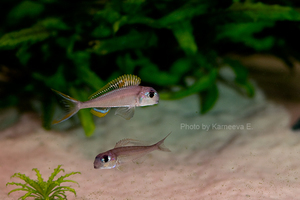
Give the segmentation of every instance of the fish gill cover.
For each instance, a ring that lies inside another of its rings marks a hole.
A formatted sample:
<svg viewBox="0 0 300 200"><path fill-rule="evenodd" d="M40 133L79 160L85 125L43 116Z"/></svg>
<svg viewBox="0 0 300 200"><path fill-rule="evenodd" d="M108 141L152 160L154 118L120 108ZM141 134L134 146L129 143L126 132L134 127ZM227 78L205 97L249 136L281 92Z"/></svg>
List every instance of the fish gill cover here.
<svg viewBox="0 0 300 200"><path fill-rule="evenodd" d="M297 2L280 0L276 1L234 0L219 1L215 0L208 1L200 0L180 0L176 1L166 0L125 0L82 1L52 0L13 1L3 0L0 7L0 51L1 55L0 64L0 108L11 106L18 106L21 110L28 109L37 109L33 105L36 99L41 102L41 108L36 111L43 115L43 126L49 130L56 101L50 87L70 95L79 100L87 100L88 96L103 86L109 81L123 74L136 74L141 78L144 85L152 85L160 90L160 98L169 100L181 98L196 93L200 96L200 113L206 113L213 107L218 98L218 88L216 83L220 82L231 86L239 92L250 97L254 96L254 89L248 78L248 70L237 61L225 56L230 52L246 54L251 54L256 52L272 54L281 58L291 67L290 55L299 60L299 51L294 41L299 37L299 25L300 15ZM95 127L91 113L87 110L80 110L79 115L80 120L87 136L93 135ZM224 66L230 66L235 75L232 81L223 77L219 70ZM193 82L186 82L188 76ZM176 92L171 88L179 88Z"/></svg>

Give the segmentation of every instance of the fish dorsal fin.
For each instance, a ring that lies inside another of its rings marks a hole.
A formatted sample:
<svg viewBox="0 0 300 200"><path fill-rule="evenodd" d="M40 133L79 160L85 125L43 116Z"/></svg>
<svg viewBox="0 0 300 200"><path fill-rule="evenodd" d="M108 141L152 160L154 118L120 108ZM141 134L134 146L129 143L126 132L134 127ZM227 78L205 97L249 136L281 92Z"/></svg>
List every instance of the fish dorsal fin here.
<svg viewBox="0 0 300 200"><path fill-rule="evenodd" d="M129 86L139 85L141 81L142 80L138 77L134 75L128 74L124 75L123 75L111 81L99 90L91 95L89 98L90 99L94 99L102 95L103 94L113 90L116 89Z"/></svg>
<svg viewBox="0 0 300 200"><path fill-rule="evenodd" d="M133 146L145 146L145 143L139 140L132 139L126 138L127 139L123 139L116 143L115 147L113 148L121 147L131 144Z"/></svg>

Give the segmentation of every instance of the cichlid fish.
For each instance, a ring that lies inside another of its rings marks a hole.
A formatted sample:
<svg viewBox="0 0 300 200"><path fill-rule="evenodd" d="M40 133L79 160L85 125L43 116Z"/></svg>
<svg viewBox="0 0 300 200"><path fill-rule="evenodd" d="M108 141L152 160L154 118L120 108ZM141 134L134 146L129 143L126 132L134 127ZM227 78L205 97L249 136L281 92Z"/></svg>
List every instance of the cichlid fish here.
<svg viewBox="0 0 300 200"><path fill-rule="evenodd" d="M116 168L121 170L120 166L121 167L129 161L136 162L141 158L147 154L155 150L159 150L168 152L172 152L164 145L164 140L171 134L170 132L167 136L160 141L155 144L148 146L143 146L141 141L130 139L124 139L116 143L115 147L112 149L103 153L98 154L95 159L94 164L94 168L97 169L111 169ZM129 144L130 143L134 145L135 146L125 146Z"/></svg>
<svg viewBox="0 0 300 200"><path fill-rule="evenodd" d="M149 87L139 86L141 79L134 75L124 75L113 80L106 85L102 88L90 96L88 101L82 102L60 92L53 89L52 90L62 97L65 102L66 108L68 108L68 112L62 119L53 121L52 124L56 124L64 121L68 119L77 113L81 109L88 108L92 108L91 113L99 117L103 117L109 112L112 107L118 107L115 114L119 115L128 120L132 118L134 114L135 107L153 105L159 103L159 96L155 89Z"/></svg>

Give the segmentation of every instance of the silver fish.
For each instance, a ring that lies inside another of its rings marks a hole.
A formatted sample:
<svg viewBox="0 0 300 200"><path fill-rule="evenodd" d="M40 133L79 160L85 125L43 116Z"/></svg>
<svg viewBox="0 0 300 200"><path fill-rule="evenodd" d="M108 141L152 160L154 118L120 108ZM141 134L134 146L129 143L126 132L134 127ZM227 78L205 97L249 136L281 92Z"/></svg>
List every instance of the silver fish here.
<svg viewBox="0 0 300 200"><path fill-rule="evenodd" d="M150 87L139 86L141 79L134 75L123 75L114 80L110 82L98 91L91 95L88 101L81 102L71 97L53 89L52 90L62 97L68 110L66 114L62 119L53 121L52 124L56 124L64 121L68 119L77 113L81 109L88 108L92 108L91 113L99 117L103 117L109 112L112 107L118 107L115 114L119 115L128 120L132 118L134 114L135 107L146 106L157 104L159 101L159 96L156 90Z"/></svg>
<svg viewBox="0 0 300 200"><path fill-rule="evenodd" d="M113 149L97 155L94 161L94 168L97 169L111 169L116 168L121 170L121 167L125 164L130 161L135 162L147 154L155 150L159 150L167 152L171 152L164 144L164 140L171 134L170 132L167 136L155 144L148 146L140 146L141 142L137 140L129 139L124 139L118 142ZM129 144L129 143L136 144L133 146L125 146Z"/></svg>

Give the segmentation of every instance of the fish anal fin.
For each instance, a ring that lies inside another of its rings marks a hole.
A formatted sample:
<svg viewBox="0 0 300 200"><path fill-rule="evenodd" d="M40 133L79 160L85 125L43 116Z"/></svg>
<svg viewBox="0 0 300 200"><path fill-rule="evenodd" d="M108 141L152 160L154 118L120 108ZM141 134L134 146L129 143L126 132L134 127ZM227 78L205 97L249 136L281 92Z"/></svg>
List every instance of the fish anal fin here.
<svg viewBox="0 0 300 200"><path fill-rule="evenodd" d="M149 156L149 154L144 154L132 160L133 163L138 164L142 164Z"/></svg>
<svg viewBox="0 0 300 200"><path fill-rule="evenodd" d="M123 75L111 81L99 90L92 94L89 98L90 99L94 99L106 93L115 89L116 89L129 86L138 85L140 84L141 80L140 78L134 75L128 74L124 75Z"/></svg>
<svg viewBox="0 0 300 200"><path fill-rule="evenodd" d="M145 143L139 140L132 139L126 138L127 139L123 139L116 143L116 144L114 148L121 147L125 146L130 144L134 146L145 146Z"/></svg>
<svg viewBox="0 0 300 200"><path fill-rule="evenodd" d="M92 114L98 117L100 117L100 118L105 116L109 113L110 109L110 108L99 109L93 108L89 111L92 113Z"/></svg>
<svg viewBox="0 0 300 200"><path fill-rule="evenodd" d="M133 117L134 113L134 111L135 107L121 107L117 109L115 113L115 114L120 116L127 120L131 119Z"/></svg>

